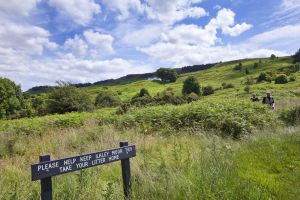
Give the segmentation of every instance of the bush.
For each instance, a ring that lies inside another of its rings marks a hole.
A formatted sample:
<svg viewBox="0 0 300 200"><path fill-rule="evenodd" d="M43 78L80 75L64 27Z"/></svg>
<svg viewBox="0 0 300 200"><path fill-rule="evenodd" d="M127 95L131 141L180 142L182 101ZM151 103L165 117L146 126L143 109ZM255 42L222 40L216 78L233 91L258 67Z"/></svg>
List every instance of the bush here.
<svg viewBox="0 0 300 200"><path fill-rule="evenodd" d="M248 68L245 69L245 73L246 75L250 74L250 72Z"/></svg>
<svg viewBox="0 0 300 200"><path fill-rule="evenodd" d="M242 63L240 63L233 68L233 69L238 71L242 70Z"/></svg>
<svg viewBox="0 0 300 200"><path fill-rule="evenodd" d="M244 91L247 93L249 93L251 89L249 85L247 85L246 87L245 85Z"/></svg>
<svg viewBox="0 0 300 200"><path fill-rule="evenodd" d="M222 83L222 88L225 89L234 88L234 85L231 83Z"/></svg>
<svg viewBox="0 0 300 200"><path fill-rule="evenodd" d="M264 72L261 72L259 76L257 77L257 81L255 82L259 83L263 81L271 82L272 81L272 77L268 74Z"/></svg>
<svg viewBox="0 0 300 200"><path fill-rule="evenodd" d="M198 95L194 93L191 93L187 95L186 94L185 99L186 99L188 103L199 100L200 99Z"/></svg>
<svg viewBox="0 0 300 200"><path fill-rule="evenodd" d="M296 77L297 76L293 75L291 77L290 75L289 81L292 82L296 81Z"/></svg>
<svg viewBox="0 0 300 200"><path fill-rule="evenodd" d="M25 107L24 102L24 100L20 86L18 86L12 81L6 78L1 78L0 76L0 119L9 118L17 118L20 113L21 110Z"/></svg>
<svg viewBox="0 0 300 200"><path fill-rule="evenodd" d="M253 77L246 77L246 79L244 83L246 85L253 85L254 84L254 80Z"/></svg>
<svg viewBox="0 0 300 200"><path fill-rule="evenodd" d="M169 104L177 105L181 104L186 103L185 99L181 97L175 95L175 91L171 88L168 88L162 92L157 94L154 98L155 105L156 104L160 105Z"/></svg>
<svg viewBox="0 0 300 200"><path fill-rule="evenodd" d="M295 54L293 57L294 59L294 63L300 62L300 48Z"/></svg>
<svg viewBox="0 0 300 200"><path fill-rule="evenodd" d="M68 112L79 111L79 112L86 111L91 111L93 108L93 104L88 95L88 94L81 90L75 87L68 84L62 83L60 83L59 87L54 89L50 92L49 97L47 104L47 109L49 113L60 113L60 114Z"/></svg>
<svg viewBox="0 0 300 200"><path fill-rule="evenodd" d="M292 126L299 125L300 123L300 106L296 106L298 107L295 107L289 110L285 111L283 111L280 115L280 119L284 121L287 125L294 125Z"/></svg>
<svg viewBox="0 0 300 200"><path fill-rule="evenodd" d="M282 75L278 75L275 79L275 84L283 84L288 83L288 77L284 74L280 74Z"/></svg>
<svg viewBox="0 0 300 200"><path fill-rule="evenodd" d="M99 107L97 108L111 107L118 106L120 103L120 99L111 92L109 91L103 91L99 93L96 98L95 102L95 106Z"/></svg>
<svg viewBox="0 0 300 200"><path fill-rule="evenodd" d="M255 69L259 67L259 63L255 62L253 66L254 70ZM261 60L260 61L261 63Z"/></svg>
<svg viewBox="0 0 300 200"><path fill-rule="evenodd" d="M189 76L184 82L182 90L182 94L185 95L192 93L194 93L198 95L201 95L201 91L199 83L195 77L191 76Z"/></svg>
<svg viewBox="0 0 300 200"><path fill-rule="evenodd" d="M205 96L209 95L214 94L214 88L211 86L205 86L203 89L203 95Z"/></svg>
<svg viewBox="0 0 300 200"><path fill-rule="evenodd" d="M273 60L275 60L276 59L276 55L272 54L271 54L270 58Z"/></svg>
<svg viewBox="0 0 300 200"><path fill-rule="evenodd" d="M161 68L156 71L156 76L162 80L162 82L166 83L171 82L176 82L178 75L175 69Z"/></svg>

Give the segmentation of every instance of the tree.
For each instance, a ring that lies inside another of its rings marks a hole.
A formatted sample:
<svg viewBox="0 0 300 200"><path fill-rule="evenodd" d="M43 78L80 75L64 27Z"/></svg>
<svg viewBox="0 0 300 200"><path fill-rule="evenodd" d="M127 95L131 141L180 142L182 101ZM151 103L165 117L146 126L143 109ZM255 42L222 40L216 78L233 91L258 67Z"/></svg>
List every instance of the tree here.
<svg viewBox="0 0 300 200"><path fill-rule="evenodd" d="M176 71L177 70L165 68L161 68L156 71L156 76L162 80L162 82L166 83L171 82L176 82L178 75Z"/></svg>
<svg viewBox="0 0 300 200"><path fill-rule="evenodd" d="M191 76L189 76L184 82L182 90L182 94L185 95L192 93L192 92L198 95L201 95L201 92L199 83L195 77Z"/></svg>
<svg viewBox="0 0 300 200"><path fill-rule="evenodd" d="M283 84L288 83L288 77L284 74L280 74L282 75L278 75L275 79L275 84Z"/></svg>
<svg viewBox="0 0 300 200"><path fill-rule="evenodd" d="M271 54L270 58L273 60L275 60L276 59L276 55L272 54Z"/></svg>
<svg viewBox="0 0 300 200"><path fill-rule="evenodd" d="M95 105L96 106L100 108L107 107L111 107L118 106L120 103L120 99L111 92L109 91L103 91L101 92L96 96Z"/></svg>
<svg viewBox="0 0 300 200"><path fill-rule="evenodd" d="M59 87L55 88L50 92L49 97L47 104L47 108L48 112L53 113L60 113L60 114L68 112L79 111L79 112L86 111L91 111L93 108L93 104L88 95L88 94L81 90L75 87L65 83L59 83Z"/></svg>
<svg viewBox="0 0 300 200"><path fill-rule="evenodd" d="M210 95L214 93L214 91L213 87L209 85L210 86L205 86L203 89L203 95L205 96Z"/></svg>
<svg viewBox="0 0 300 200"><path fill-rule="evenodd" d="M17 85L12 81L6 78L1 78L0 76L0 119L9 118L15 118L18 116L18 112L24 107L24 101L22 93L20 86Z"/></svg>
<svg viewBox="0 0 300 200"><path fill-rule="evenodd" d="M295 54L293 57L294 59L294 63L300 62L300 48Z"/></svg>

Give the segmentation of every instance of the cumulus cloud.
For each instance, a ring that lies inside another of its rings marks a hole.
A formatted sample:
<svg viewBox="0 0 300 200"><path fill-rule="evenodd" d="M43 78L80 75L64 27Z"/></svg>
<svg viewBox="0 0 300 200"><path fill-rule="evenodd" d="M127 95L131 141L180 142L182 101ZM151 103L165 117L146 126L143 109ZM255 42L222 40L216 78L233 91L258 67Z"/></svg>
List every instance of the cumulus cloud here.
<svg viewBox="0 0 300 200"><path fill-rule="evenodd" d="M83 33L85 34L83 34L87 42L95 48L99 50L100 51L108 53L113 53L114 51L112 45L114 39L111 35L107 34L103 34L98 32L92 31L94 30L88 30Z"/></svg>
<svg viewBox="0 0 300 200"><path fill-rule="evenodd" d="M86 55L87 49L88 51L88 46L85 41L81 39L78 35L75 35L74 38L69 38L65 41L64 46L65 49L70 50L75 54L81 56L82 56Z"/></svg>
<svg viewBox="0 0 300 200"><path fill-rule="evenodd" d="M99 13L101 9L99 4L98 4L93 0L66 0L68 1L62 0L49 0L49 5L56 8L60 15L67 18L72 21L80 25L84 26L89 24L93 19L94 15Z"/></svg>
<svg viewBox="0 0 300 200"><path fill-rule="evenodd" d="M0 23L0 47L4 48L8 48L12 49L17 52L26 54L31 55L42 55L43 51L45 47L53 50L53 49L57 48L57 44L49 40L50 34L47 30L39 27L27 24L17 24L11 21L3 20Z"/></svg>
<svg viewBox="0 0 300 200"><path fill-rule="evenodd" d="M33 10L40 1L40 0L11 0L7 1L0 3L0 12L3 12L11 16L16 16L14 15L21 16L28 16L31 10Z"/></svg>
<svg viewBox="0 0 300 200"><path fill-rule="evenodd" d="M114 12L117 12L117 19L119 20L123 20L127 19L130 15L130 11L141 14L142 13L144 12L144 7L141 3L140 0L103 0L103 4L110 10Z"/></svg>

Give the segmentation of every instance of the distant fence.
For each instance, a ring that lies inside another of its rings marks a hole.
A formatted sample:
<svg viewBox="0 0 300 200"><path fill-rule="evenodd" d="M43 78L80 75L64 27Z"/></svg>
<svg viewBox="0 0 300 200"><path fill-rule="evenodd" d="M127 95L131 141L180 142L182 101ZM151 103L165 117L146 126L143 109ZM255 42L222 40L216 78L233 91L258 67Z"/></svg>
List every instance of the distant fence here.
<svg viewBox="0 0 300 200"><path fill-rule="evenodd" d="M128 141L123 141L125 142L120 142L120 147L118 148L100 151L98 152L72 157L56 160L50 160L50 155L46 155L40 156L39 163L31 165L31 169L32 181L41 180L41 200L52 200L52 176L60 175L66 173L72 172L74 171L96 166L106 164L117 161L121 161L124 194L126 199L131 199L131 181L130 166L130 162L129 158L136 156L136 150L135 145L128 145Z"/></svg>

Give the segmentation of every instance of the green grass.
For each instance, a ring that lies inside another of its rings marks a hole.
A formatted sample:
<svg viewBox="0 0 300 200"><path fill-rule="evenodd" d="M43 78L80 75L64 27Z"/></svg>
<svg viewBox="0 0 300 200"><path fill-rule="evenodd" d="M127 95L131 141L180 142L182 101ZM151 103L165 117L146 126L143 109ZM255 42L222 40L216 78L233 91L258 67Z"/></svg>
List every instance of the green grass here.
<svg viewBox="0 0 300 200"><path fill-rule="evenodd" d="M162 136L158 133L146 135L134 130L121 131L108 127L97 127L89 125L84 127L53 132L49 132L40 137L20 136L13 147L14 151L1 159L0 172L0 199L39 199L39 182L30 182L30 164L36 163L40 154L50 153L53 159L80 154L117 146L119 141L126 139L137 145L137 156L131 160L133 185L133 199L278 199L295 199L300 196L299 187L300 165L299 161L300 149L300 129L279 131L271 134L261 132L241 141L236 141L215 136L209 136L200 132L189 134L181 132L168 136ZM122 199L122 186L120 162L54 177L53 181L54 191L54 199Z"/></svg>
<svg viewBox="0 0 300 200"><path fill-rule="evenodd" d="M32 182L30 178L30 165L38 161L38 156L46 153L55 159L97 151L118 146L119 141L126 140L137 145L137 157L132 159L133 199L273 199L297 199L300 195L300 145L299 108L289 109L300 105L300 72L296 72L296 81L281 85L266 82L251 85L251 92L255 92L261 96L268 90L273 92L277 109L273 112L259 102L253 104L250 100L250 94L244 93L245 68L249 68L251 76L255 78L262 72L275 72L280 68L290 66L291 57L283 57L273 61L267 58L261 60L260 66L254 70L251 66L260 59L249 59L218 64L213 68L180 76L176 83L166 84L145 80L107 87L93 86L79 89L87 91L91 98L95 97L99 91L108 89L118 94L123 101L129 100L143 87L148 89L153 96L171 86L180 95L183 82L189 75L195 76L202 86L211 85L218 89L223 82L234 84L234 88L217 90L215 94L203 97L197 102L177 106L167 105L138 108L133 107L123 115L116 115L117 108L107 108L88 113L71 113L13 120L0 120L0 200L15 199L38 199L40 189L39 182ZM123 199L120 163L112 164L96 167L59 176L53 178L54 199ZM234 66L240 62L244 63L242 72L233 70ZM283 122L287 123L293 119L294 128L288 128Z"/></svg>

